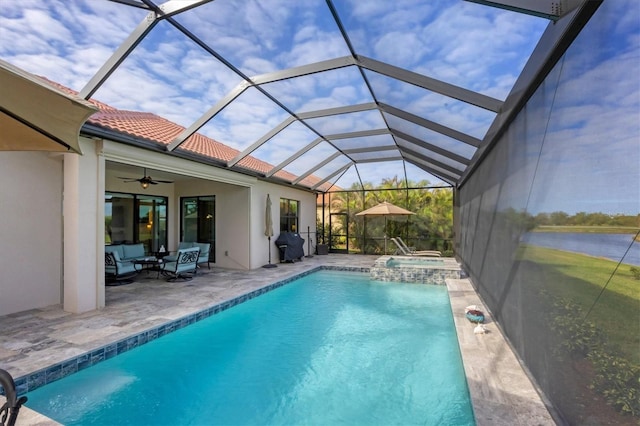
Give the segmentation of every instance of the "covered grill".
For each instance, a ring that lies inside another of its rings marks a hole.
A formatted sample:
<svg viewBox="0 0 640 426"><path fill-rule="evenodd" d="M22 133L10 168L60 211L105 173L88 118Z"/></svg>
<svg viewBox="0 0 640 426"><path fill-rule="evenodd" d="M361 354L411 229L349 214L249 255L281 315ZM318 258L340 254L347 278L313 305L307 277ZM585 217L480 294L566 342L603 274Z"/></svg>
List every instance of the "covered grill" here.
<svg viewBox="0 0 640 426"><path fill-rule="evenodd" d="M294 262L297 260L302 260L304 253L303 245L305 241L299 234L290 232L282 232L277 239L275 243L279 250L279 254L280 262L284 262L289 261Z"/></svg>

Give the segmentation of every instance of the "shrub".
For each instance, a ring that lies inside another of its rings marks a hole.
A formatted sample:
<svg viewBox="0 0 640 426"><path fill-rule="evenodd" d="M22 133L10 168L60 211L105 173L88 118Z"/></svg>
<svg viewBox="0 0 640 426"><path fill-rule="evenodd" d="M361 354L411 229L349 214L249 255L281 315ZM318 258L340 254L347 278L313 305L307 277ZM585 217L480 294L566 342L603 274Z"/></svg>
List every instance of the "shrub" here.
<svg viewBox="0 0 640 426"><path fill-rule="evenodd" d="M594 372L590 388L603 396L608 403L621 413L634 416L640 416L640 397L638 385L640 384L640 366L634 364L622 356L608 343L605 335L591 322L586 320L583 310L576 303L560 298L555 298L552 305L554 313L550 321L551 328L561 340L561 348L559 352L568 352L572 357L585 358L591 362ZM543 296L549 297L549 293L544 292Z"/></svg>
<svg viewBox="0 0 640 426"><path fill-rule="evenodd" d="M592 323L588 321L584 321L584 312L580 306L570 301L559 299L553 303L554 310L557 314L551 319L551 327L561 339L563 349L573 356L586 357L592 349L602 343L603 337L599 329Z"/></svg>
<svg viewBox="0 0 640 426"><path fill-rule="evenodd" d="M607 402L621 412L635 416L640 415L640 397L638 386L640 383L640 367L634 365L627 360L615 354L610 354L604 348L591 351L588 356L595 370L595 376L590 387L601 393L605 398Z"/></svg>
<svg viewBox="0 0 640 426"><path fill-rule="evenodd" d="M633 276L636 280L640 280L640 268L632 266L631 268L630 266L630 271Z"/></svg>

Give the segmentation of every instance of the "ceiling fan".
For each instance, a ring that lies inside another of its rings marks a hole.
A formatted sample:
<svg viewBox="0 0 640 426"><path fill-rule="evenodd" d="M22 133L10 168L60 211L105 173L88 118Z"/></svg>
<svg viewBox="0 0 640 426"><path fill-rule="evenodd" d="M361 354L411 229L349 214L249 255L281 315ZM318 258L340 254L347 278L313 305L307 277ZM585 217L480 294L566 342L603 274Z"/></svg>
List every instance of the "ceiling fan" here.
<svg viewBox="0 0 640 426"><path fill-rule="evenodd" d="M147 189L149 185L155 185L159 183L173 183L173 181L163 180L155 180L151 178L152 177L147 175L146 168L144 170L143 177L138 179L133 179L125 177L118 177L121 179L125 179L124 183L139 182L143 189Z"/></svg>

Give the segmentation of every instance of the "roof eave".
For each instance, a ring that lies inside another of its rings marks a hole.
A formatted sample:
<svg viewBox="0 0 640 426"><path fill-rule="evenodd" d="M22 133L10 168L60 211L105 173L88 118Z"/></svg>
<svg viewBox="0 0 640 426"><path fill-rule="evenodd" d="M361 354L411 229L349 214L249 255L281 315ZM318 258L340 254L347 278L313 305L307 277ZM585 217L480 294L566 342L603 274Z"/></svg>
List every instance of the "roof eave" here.
<svg viewBox="0 0 640 426"><path fill-rule="evenodd" d="M264 174L241 167L227 167L227 163L223 160L219 160L185 150L180 150L168 151L165 144L114 130L106 127L89 123L85 123L82 127L81 131L81 135L105 139L148 150L159 152L175 157L193 161L213 167L230 171L271 183L312 193L317 193L323 191L313 190L304 186L292 183L276 177L266 177Z"/></svg>

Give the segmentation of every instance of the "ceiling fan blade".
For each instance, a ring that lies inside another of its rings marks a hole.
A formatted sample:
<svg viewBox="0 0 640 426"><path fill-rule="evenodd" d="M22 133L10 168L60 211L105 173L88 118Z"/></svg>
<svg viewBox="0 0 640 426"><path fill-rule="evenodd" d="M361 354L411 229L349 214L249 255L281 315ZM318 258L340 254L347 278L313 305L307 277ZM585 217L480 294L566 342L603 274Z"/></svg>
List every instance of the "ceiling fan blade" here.
<svg viewBox="0 0 640 426"><path fill-rule="evenodd" d="M173 181L163 180L154 180L151 176L147 176L146 173L146 167L144 170L144 174L142 178L136 179L128 177L118 177L119 179L123 179L125 183L129 183L134 182L144 183L154 185L156 185L160 183L174 183Z"/></svg>

